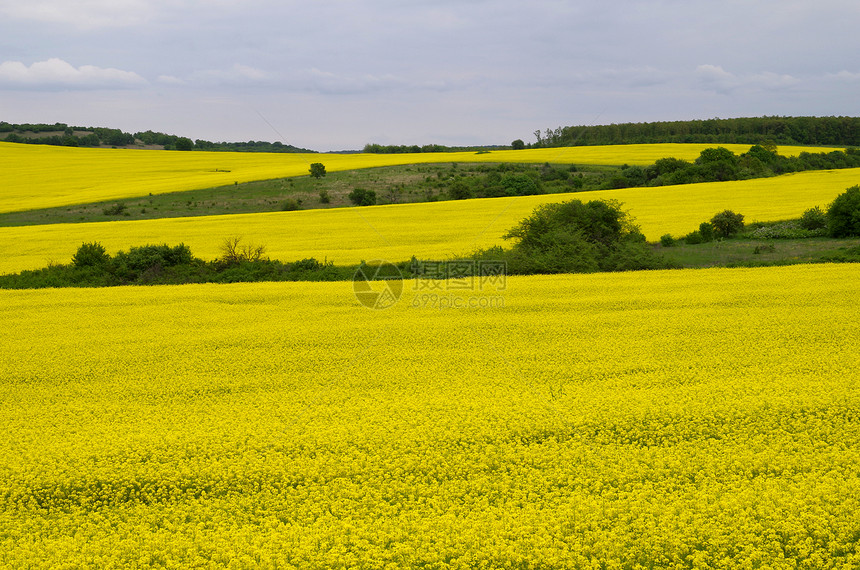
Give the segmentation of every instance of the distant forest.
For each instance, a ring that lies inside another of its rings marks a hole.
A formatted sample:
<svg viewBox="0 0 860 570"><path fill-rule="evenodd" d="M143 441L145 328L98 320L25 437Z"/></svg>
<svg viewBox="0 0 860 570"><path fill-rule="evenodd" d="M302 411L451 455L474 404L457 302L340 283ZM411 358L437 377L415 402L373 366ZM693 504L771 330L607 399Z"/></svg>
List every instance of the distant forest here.
<svg viewBox="0 0 860 570"><path fill-rule="evenodd" d="M519 138L508 145L452 147L435 144L415 145L384 145L368 143L362 152L384 154L465 151L600 145L660 143L688 143L770 145L803 145L849 147L860 146L860 117L783 117L764 117L633 123L585 126L570 126L534 132L535 142L527 144ZM176 150L235 151L244 152L316 152L279 142L254 141L242 142L215 142L176 136L149 130L132 134L117 129L86 127L71 127L64 123L46 124L14 124L0 121L0 139L8 142L95 147L126 147L145 146Z"/></svg>
<svg viewBox="0 0 860 570"><path fill-rule="evenodd" d="M535 131L536 142L527 146L534 148L597 145L660 143L684 143L763 144L770 143L786 145L860 146L860 117L763 117L640 123L628 123L592 126L571 126L548 129L544 132Z"/></svg>
<svg viewBox="0 0 860 570"><path fill-rule="evenodd" d="M159 147L169 150L195 150L218 151L310 153L316 152L278 142L255 141L241 142L215 142L200 140L193 141L189 138L152 131L138 132L133 134L110 128L70 126L64 123L46 124L13 124L0 121L0 139L9 142L78 147L131 147L140 146Z"/></svg>
<svg viewBox="0 0 860 570"><path fill-rule="evenodd" d="M664 143L709 143L763 145L777 144L843 147L860 146L860 118L851 117L774 117L692 120L688 121L629 123L604 125L559 127L542 132L538 130L533 133L537 140L529 145L519 138L505 147L446 147L438 145L389 145L369 144L364 147L364 152L388 154L469 150L493 150L497 148L511 149L605 145Z"/></svg>

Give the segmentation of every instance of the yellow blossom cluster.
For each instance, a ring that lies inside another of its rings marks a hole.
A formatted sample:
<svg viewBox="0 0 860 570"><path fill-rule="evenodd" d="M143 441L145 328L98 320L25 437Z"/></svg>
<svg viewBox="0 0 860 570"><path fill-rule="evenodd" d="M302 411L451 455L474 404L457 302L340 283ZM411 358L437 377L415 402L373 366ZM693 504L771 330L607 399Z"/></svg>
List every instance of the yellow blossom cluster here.
<svg viewBox="0 0 860 570"><path fill-rule="evenodd" d="M646 165L666 156L692 160L705 148L716 145L696 144L660 144L528 149L515 151L399 154L312 154L290 153L192 152L144 150L75 148L0 142L0 213L86 203L221 186L241 182L307 175L311 163L322 162L328 171L340 171L374 167L410 164L456 162L493 162L604 164L615 165L626 164ZM833 149L780 146L782 155L796 155L803 151L811 152L828 151ZM749 145L722 145L737 153L747 152Z"/></svg>
<svg viewBox="0 0 860 570"><path fill-rule="evenodd" d="M382 311L364 308L348 283L291 283L0 291L0 567L463 568L846 568L860 567L860 352L860 270L852 264L773 268L518 277L469 289L438 281L433 294L441 298L497 298L504 301L451 310L455 303L427 303L426 291L407 280L399 302Z"/></svg>
<svg viewBox="0 0 860 570"><path fill-rule="evenodd" d="M560 194L331 209L133 221L125 221L0 228L0 274L43 267L50 262L67 263L81 243L98 241L112 252L147 243L188 244L196 255L209 259L217 257L224 237L244 236L246 242L266 245L270 257L288 262L313 256L346 265L379 258L395 261L407 260L414 255L420 258L443 258L471 253L474 249L506 244L500 237L542 203L570 200L618 199L625 205L650 241L656 241L664 234L685 235L718 212L729 209L744 215L747 222L797 218L808 208L827 205L847 188L860 182L860 168L829 171L811 171L763 179Z"/></svg>

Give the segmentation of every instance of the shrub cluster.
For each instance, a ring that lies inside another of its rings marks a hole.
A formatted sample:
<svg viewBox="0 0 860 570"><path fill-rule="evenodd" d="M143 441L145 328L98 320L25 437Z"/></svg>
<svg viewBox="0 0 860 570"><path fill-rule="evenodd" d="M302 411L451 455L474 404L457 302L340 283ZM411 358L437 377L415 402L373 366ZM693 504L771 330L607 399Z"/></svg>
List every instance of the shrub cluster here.
<svg viewBox="0 0 860 570"><path fill-rule="evenodd" d="M786 157L778 154L775 146L754 145L745 153L738 155L723 147L704 149L696 160L692 162L676 158L663 158L648 166L623 165L617 170L591 172L584 174L574 166L559 167L546 164L539 166L512 164L487 165L478 170L483 174L468 176L457 173L453 167L449 174L440 175L440 183L450 199L465 199L477 197L497 197L570 192L588 190L657 186L758 178L806 170L860 167L860 150L850 148L844 151L835 150L827 153L802 153L795 157Z"/></svg>
<svg viewBox="0 0 860 570"><path fill-rule="evenodd" d="M733 237L744 229L743 215L734 212L730 210L726 210L715 215L710 221L702 222L698 229L688 234L682 238L684 242L691 245L711 242L715 239L724 239ZM668 247L675 245L676 241L669 233L661 237L661 246Z"/></svg>
<svg viewBox="0 0 860 570"><path fill-rule="evenodd" d="M599 189L605 180L602 175L586 178L580 175L573 175L577 167L566 165L562 167L552 166L547 163L541 166L502 163L497 165L481 165L474 168L474 174L463 174L453 167L449 173L439 173L438 183L450 199L460 199L533 195L547 193L562 193L587 189Z"/></svg>
<svg viewBox="0 0 860 570"><path fill-rule="evenodd" d="M790 157L779 155L775 147L769 147L754 145L745 153L738 155L723 147L709 148L702 151L697 159L693 162L675 158L664 158L647 167L626 167L609 182L608 187L659 186L718 181L741 180L773 176L788 173L801 171L860 167L860 150L854 148L818 153L801 152L798 156Z"/></svg>
<svg viewBox="0 0 860 570"><path fill-rule="evenodd" d="M349 193L348 197L353 204L357 206L366 206L375 205L377 200L376 191L359 188L355 188Z"/></svg>
<svg viewBox="0 0 860 570"><path fill-rule="evenodd" d="M134 247L111 256L99 242L85 243L80 246L68 265L59 264L38 270L0 276L0 288L87 287L158 284L247 282L266 281L330 281L351 279L355 268L336 267L330 262L321 262L313 258L287 263L264 258L264 246L242 245L239 238L228 238L222 246L222 257L208 262L193 256L189 247L183 244L171 246L165 244Z"/></svg>
<svg viewBox="0 0 860 570"><path fill-rule="evenodd" d="M103 214L106 216L114 216L123 215L128 216L130 215L125 204L120 203L116 203L103 209Z"/></svg>
<svg viewBox="0 0 860 570"><path fill-rule="evenodd" d="M509 231L503 238L518 240L509 250L498 246L476 252L473 257L479 260L505 261L509 274L582 273L666 268L671 266L669 262L654 254L637 227L618 202L595 200L584 203L578 200L540 205L531 215Z"/></svg>

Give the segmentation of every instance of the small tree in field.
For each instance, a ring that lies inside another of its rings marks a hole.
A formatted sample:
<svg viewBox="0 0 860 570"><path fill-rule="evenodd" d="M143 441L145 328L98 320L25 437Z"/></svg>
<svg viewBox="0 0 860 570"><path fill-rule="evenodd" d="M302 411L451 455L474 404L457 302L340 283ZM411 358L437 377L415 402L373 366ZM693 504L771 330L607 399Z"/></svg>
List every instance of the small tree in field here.
<svg viewBox="0 0 860 570"><path fill-rule="evenodd" d="M318 179L323 177L326 175L326 171L325 166L321 163L311 163L309 170L311 176Z"/></svg>
<svg viewBox="0 0 860 570"><path fill-rule="evenodd" d="M728 238L744 229L743 215L735 213L730 210L726 210L715 215L710 222L713 227L715 235L722 238Z"/></svg>

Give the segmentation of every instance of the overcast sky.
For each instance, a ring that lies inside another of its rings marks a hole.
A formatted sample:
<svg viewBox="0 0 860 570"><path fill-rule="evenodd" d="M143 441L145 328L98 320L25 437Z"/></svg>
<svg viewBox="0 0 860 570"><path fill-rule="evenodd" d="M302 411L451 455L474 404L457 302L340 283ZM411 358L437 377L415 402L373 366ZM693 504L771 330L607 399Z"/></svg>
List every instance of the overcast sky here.
<svg viewBox="0 0 860 570"><path fill-rule="evenodd" d="M507 144L518 137L532 143L534 130L570 125L770 115L860 115L860 3L855 0L653 0L647 1L459 0L0 0L0 120L114 127L131 132L148 129L214 141L276 140L316 150L360 149L365 144Z"/></svg>

